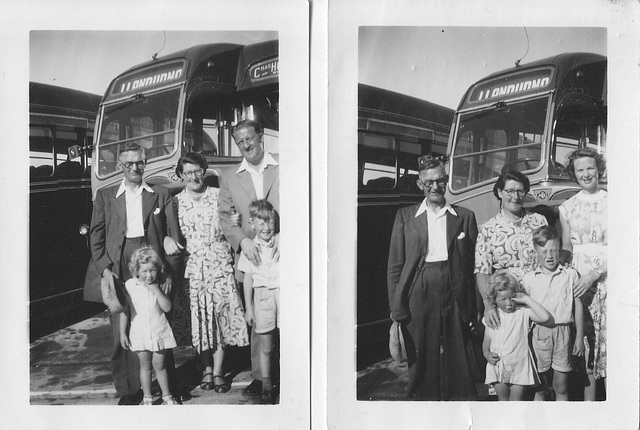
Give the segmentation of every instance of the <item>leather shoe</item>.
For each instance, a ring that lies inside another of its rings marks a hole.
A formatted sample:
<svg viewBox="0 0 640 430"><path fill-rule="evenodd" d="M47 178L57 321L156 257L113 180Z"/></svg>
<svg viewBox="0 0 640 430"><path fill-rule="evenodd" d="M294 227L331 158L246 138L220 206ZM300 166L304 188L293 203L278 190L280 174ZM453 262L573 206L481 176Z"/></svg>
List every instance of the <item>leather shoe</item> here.
<svg viewBox="0 0 640 430"><path fill-rule="evenodd" d="M262 382L259 380L254 380L243 390L243 394L248 397L257 397L261 395L262 393Z"/></svg>
<svg viewBox="0 0 640 430"><path fill-rule="evenodd" d="M142 402L143 396L143 392L140 388L137 392L131 395L126 395L120 398L118 405L138 405Z"/></svg>

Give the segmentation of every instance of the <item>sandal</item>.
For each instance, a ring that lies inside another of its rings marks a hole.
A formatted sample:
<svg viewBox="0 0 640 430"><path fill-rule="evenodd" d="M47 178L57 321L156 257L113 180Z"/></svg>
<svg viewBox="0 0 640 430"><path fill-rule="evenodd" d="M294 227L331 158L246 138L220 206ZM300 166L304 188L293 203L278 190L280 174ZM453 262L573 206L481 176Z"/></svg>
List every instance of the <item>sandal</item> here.
<svg viewBox="0 0 640 430"><path fill-rule="evenodd" d="M215 378L219 378L222 379L223 383L221 384L217 384L213 383L213 389L218 393L226 393L230 390L231 386L222 375L213 375L214 380L215 382Z"/></svg>
<svg viewBox="0 0 640 430"><path fill-rule="evenodd" d="M213 382L213 377L211 381L207 381L203 380L209 376L209 375L213 376L213 372L208 372L203 375L203 376L202 380L200 384L200 388L203 390L207 390L208 391L212 390L216 387L215 386Z"/></svg>

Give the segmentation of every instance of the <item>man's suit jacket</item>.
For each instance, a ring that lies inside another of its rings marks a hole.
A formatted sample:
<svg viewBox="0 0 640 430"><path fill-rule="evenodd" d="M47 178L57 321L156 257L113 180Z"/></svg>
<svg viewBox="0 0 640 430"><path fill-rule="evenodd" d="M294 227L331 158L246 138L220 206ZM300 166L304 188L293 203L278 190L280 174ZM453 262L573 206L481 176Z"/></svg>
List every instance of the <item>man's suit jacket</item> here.
<svg viewBox="0 0 640 430"><path fill-rule="evenodd" d="M84 291L84 300L102 302L102 298L99 283L93 281L95 276L100 276L105 268L110 268L118 277L129 267L121 267L120 261L125 240L126 218L126 202L125 193L115 197L121 183L105 189L98 190L93 207L90 232L90 246L92 257L85 282ZM166 236L170 236L178 242L179 236L179 225L176 211L172 201L170 192L164 187L151 185L153 193L143 190L142 195L143 224L147 245L154 247L161 257L165 259L163 241ZM176 259L172 258L164 269L170 274L175 267Z"/></svg>
<svg viewBox="0 0 640 430"><path fill-rule="evenodd" d="M396 321L403 321L410 317L409 306L409 298L415 286L420 286L420 272L425 262L428 243L427 212L415 217L420 204L398 209L394 223L391 239L388 264L388 293L392 319ZM449 273L455 299L466 323L472 321L476 315L475 279L473 274L475 246L478 232L474 212L461 207L453 206L457 217L447 211L446 215Z"/></svg>
<svg viewBox="0 0 640 430"><path fill-rule="evenodd" d="M224 235L235 251L239 253L241 241L246 237L253 239L255 235L250 225L249 204L257 199L256 193L250 173L245 170L237 173L240 163L225 172L221 177L219 199L219 215L220 225ZM263 175L264 196L273 206L275 210L279 212L279 166L270 165L265 168ZM229 220L231 207L235 207L236 211L241 214L242 222L241 226L233 226ZM278 160L277 155L272 155L274 159Z"/></svg>

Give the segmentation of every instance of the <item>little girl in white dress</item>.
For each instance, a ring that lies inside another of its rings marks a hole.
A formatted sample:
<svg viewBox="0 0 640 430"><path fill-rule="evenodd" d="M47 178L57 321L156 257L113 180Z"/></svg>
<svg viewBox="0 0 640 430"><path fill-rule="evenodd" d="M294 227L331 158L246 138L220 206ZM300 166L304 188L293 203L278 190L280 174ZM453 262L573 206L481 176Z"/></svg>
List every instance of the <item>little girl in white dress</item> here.
<svg viewBox="0 0 640 430"><path fill-rule="evenodd" d="M125 284L128 306L120 315L120 337L122 347L136 352L140 362L140 380L144 395L142 405L153 405L153 399L151 389L151 373L153 367L162 392L162 405L176 405L177 403L170 394L167 371L165 367L165 356L167 350L176 347L176 342L171 328L165 315L171 308L171 301L161 290L158 284L158 278L163 268L163 263L158 253L153 248L145 246L135 251L132 255L129 268L133 278L129 279ZM129 318L131 322L129 327ZM127 336L127 327L129 331Z"/></svg>
<svg viewBox="0 0 640 430"><path fill-rule="evenodd" d="M500 319L500 325L496 331L492 329L485 323L485 331L483 343L483 353L487 361L485 384L493 384L500 401L517 401L522 400L527 388L539 384L539 379L534 360L528 344L528 333L531 320L542 325L553 324L553 316L537 302L523 292L521 287L515 277L506 271L497 271L491 276L488 294L489 298L496 304Z"/></svg>

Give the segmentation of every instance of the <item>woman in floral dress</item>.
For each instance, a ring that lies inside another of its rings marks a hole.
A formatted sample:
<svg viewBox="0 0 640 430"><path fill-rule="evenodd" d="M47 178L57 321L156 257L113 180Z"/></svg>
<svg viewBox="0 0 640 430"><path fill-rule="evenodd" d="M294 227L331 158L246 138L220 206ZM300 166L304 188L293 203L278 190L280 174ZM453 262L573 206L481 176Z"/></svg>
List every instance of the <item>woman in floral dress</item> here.
<svg viewBox="0 0 640 430"><path fill-rule="evenodd" d="M481 226L476 243L475 262L475 271L478 288L484 303L484 310L485 319L490 327L495 330L499 325L499 316L495 306L487 295L490 275L498 270L505 270L514 275L519 282L525 274L534 269L537 265L536 255L532 240L532 234L537 228L548 224L546 218L539 214L526 211L523 205L525 196L529 192L530 182L526 175L516 171L510 171L500 174L494 186L493 193L500 202L501 209L499 213Z"/></svg>
<svg viewBox="0 0 640 430"><path fill-rule="evenodd" d="M572 266L580 273L581 278L574 290L575 295L582 298L583 303L589 310L585 315L585 338L588 384L585 388L585 400L596 400L596 380L602 378L606 385L606 312L607 238L607 192L599 188L599 178L604 174L606 166L603 156L592 149L585 148L576 150L570 154L567 170L570 175L583 189L560 206L560 220L562 229L563 249L572 253Z"/></svg>
<svg viewBox="0 0 640 430"><path fill-rule="evenodd" d="M177 205L181 232L186 241L184 285L189 294L192 343L197 352L204 370L200 387L205 390L213 389L220 394L229 391L231 385L226 379L222 369L225 347L229 345L240 346L249 345L248 332L240 297L235 280L231 250L230 246L222 234L218 220L218 206L217 202L219 189L207 186L203 179L208 165L204 157L196 153L187 153L179 161L175 171L186 181L186 188L175 197Z"/></svg>

